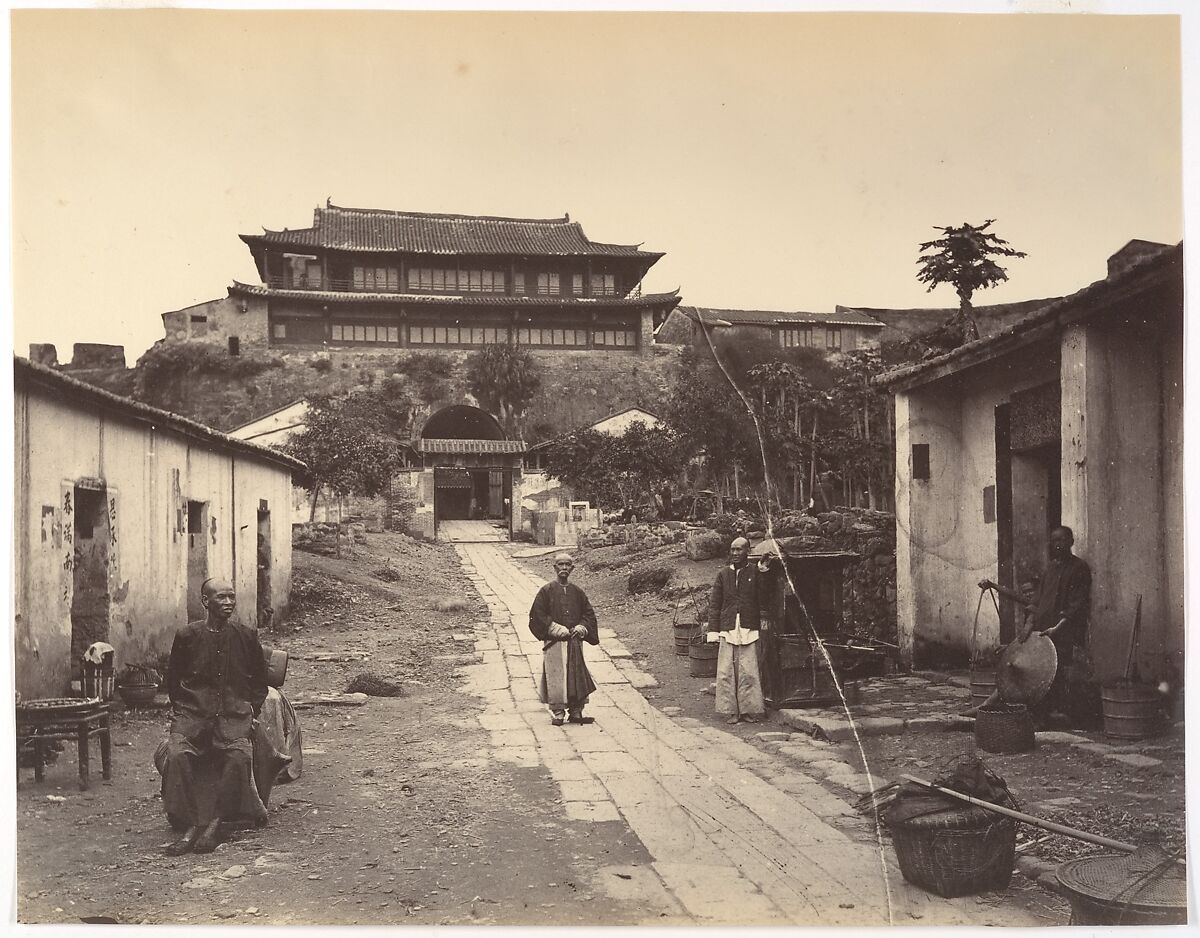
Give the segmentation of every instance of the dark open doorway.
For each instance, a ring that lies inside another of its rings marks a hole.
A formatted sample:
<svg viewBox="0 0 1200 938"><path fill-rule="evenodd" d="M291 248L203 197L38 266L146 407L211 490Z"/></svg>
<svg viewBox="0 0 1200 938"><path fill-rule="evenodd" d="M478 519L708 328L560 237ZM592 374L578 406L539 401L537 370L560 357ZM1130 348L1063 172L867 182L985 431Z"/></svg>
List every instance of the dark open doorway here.
<svg viewBox="0 0 1200 938"><path fill-rule="evenodd" d="M75 486L73 490L74 508L73 536L74 552L72 568L73 589L71 607L71 658L73 669L78 670L83 653L94 642L109 640L109 622L111 601L109 591L109 560L110 534L106 489Z"/></svg>
<svg viewBox="0 0 1200 938"><path fill-rule="evenodd" d="M208 578L208 506L207 502L189 501L187 515L187 613L189 622L205 618L206 613L201 601L201 588L204 580Z"/></svg>
<svg viewBox="0 0 1200 938"><path fill-rule="evenodd" d="M273 620L272 589L271 515L269 509L259 508L257 519L257 570L256 615L258 629L269 629Z"/></svg>

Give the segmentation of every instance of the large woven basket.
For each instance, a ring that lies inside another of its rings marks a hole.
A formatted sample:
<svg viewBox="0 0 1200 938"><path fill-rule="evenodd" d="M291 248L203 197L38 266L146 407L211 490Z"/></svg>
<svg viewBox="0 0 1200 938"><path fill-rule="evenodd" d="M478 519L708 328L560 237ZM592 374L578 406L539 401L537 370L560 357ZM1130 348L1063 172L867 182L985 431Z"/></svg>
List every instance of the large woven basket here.
<svg viewBox="0 0 1200 938"><path fill-rule="evenodd" d="M992 812L963 805L963 810L952 809L914 818L889 826L901 872L906 880L926 890L948 898L1007 888L1011 879L1015 858L1016 822ZM1006 806L1017 807L1015 800L1009 798Z"/></svg>
<svg viewBox="0 0 1200 938"><path fill-rule="evenodd" d="M1031 717L1025 705L1000 703L978 711L975 720L976 746L988 752L1002 754L1022 753L1033 749L1035 744L1035 733Z"/></svg>

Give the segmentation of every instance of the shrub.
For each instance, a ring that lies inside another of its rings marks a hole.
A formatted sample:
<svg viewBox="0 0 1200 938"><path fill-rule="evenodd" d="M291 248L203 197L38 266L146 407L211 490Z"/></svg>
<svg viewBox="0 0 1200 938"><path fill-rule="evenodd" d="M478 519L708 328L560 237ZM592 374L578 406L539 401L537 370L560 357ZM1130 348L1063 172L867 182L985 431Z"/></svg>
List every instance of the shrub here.
<svg viewBox="0 0 1200 938"><path fill-rule="evenodd" d="M627 589L630 594L634 594L659 591L670 581L673 571L669 566L649 564L632 570L628 576Z"/></svg>
<svg viewBox="0 0 1200 938"><path fill-rule="evenodd" d="M470 603L464 599L458 598L440 598L433 605L435 611L445 613L466 611L470 609Z"/></svg>

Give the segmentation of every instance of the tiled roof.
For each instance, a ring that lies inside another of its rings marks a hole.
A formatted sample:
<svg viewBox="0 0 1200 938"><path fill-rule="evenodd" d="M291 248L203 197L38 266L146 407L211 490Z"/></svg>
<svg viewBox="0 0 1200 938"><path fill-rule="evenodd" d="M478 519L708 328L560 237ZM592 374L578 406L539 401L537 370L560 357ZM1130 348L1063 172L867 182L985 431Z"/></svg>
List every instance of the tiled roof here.
<svg viewBox="0 0 1200 938"><path fill-rule="evenodd" d="M241 235L242 240L251 245L263 243L294 248L323 248L368 252L407 252L420 254L635 257L653 261L664 255L641 251L637 245L616 245L590 241L578 222L571 222L568 216L551 219L528 219L450 214L438 214L372 209L345 208L331 205L314 209L314 222L311 228L277 231L267 230L261 235Z"/></svg>
<svg viewBox="0 0 1200 938"><path fill-rule="evenodd" d="M923 383L930 373L941 373L944 365L960 370L1003 353L1015 338L1041 327L1053 327L1060 316L1083 313L1088 314L1102 308L1102 304L1094 303L1109 291L1138 285L1139 280L1168 275L1174 266L1182 279L1182 264L1183 246L1181 242L1173 247L1165 246L1158 253L1147 253L1121 266L1104 279L1096 281L1073 294L1053 301L1000 332L969 342L942 355L889 371L871 380L876 386L885 387L901 384L912 386Z"/></svg>
<svg viewBox="0 0 1200 938"><path fill-rule="evenodd" d="M946 308L878 308L845 306L839 305L834 309L838 315L867 315L883 325L887 331L883 335L884 340L909 338L923 335L941 326L960 311L958 307ZM982 334L994 334L1061 298L1051 297L1010 303L973 306L973 314Z"/></svg>
<svg viewBox="0 0 1200 938"><path fill-rule="evenodd" d="M415 447L418 452L427 453L488 454L515 454L525 452L526 446L522 441L512 440L476 440L454 439L423 439L416 440Z"/></svg>
<svg viewBox="0 0 1200 938"><path fill-rule="evenodd" d="M421 304L451 306L505 306L510 307L543 306L580 308L645 307L668 304L673 308L680 300L677 290L670 293L644 294L639 297L609 297L587 298L567 296L525 296L501 294L438 295L424 294L377 293L275 289L260 284L254 285L234 281L228 289L230 294L304 300L325 303L389 302L399 304Z"/></svg>
<svg viewBox="0 0 1200 938"><path fill-rule="evenodd" d="M294 472L307 471L304 463L278 450L235 438L199 422L118 395L14 355L14 378L43 386L60 399L74 399L84 404L165 430L170 430L216 448L280 465Z"/></svg>
<svg viewBox="0 0 1200 938"><path fill-rule="evenodd" d="M852 325L882 328L882 324L870 316L860 312L839 307L836 312L779 311L727 309L686 306L680 308L680 312L694 321L702 318L705 323L714 324L721 321L736 325L817 324L834 325Z"/></svg>

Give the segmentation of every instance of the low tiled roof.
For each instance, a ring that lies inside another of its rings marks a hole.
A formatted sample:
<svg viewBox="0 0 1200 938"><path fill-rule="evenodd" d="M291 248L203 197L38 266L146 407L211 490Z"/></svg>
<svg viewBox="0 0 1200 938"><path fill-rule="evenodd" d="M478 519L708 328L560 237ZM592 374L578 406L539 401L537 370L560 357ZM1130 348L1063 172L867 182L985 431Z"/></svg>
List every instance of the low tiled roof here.
<svg viewBox="0 0 1200 938"><path fill-rule="evenodd" d="M768 326L780 324L804 324L851 325L882 328L882 323L868 315L854 310L847 310L840 307L834 312L781 311L729 309L686 306L680 308L680 312L695 322L702 318L705 323L712 324L722 321L735 325L753 325Z"/></svg>
<svg viewBox="0 0 1200 938"><path fill-rule="evenodd" d="M71 377L51 368L33 363L14 355L14 379L42 386L58 398L74 400L132 420L175 432L216 448L264 461L275 463L295 472L301 472L307 469L304 463L275 449L235 438L208 426L176 414L123 397Z"/></svg>
<svg viewBox="0 0 1200 938"><path fill-rule="evenodd" d="M940 327L959 312L959 307L943 308L882 308L860 307L837 305L835 313L849 315L857 314L870 316L885 327L884 340L910 338L921 336ZM1047 306L1061 298L1051 297L1003 304L974 306L972 312L982 335L996 333L1031 314L1036 310Z"/></svg>
<svg viewBox="0 0 1200 938"><path fill-rule="evenodd" d="M529 219L470 215L425 213L376 209L347 208L331 205L314 209L314 222L311 228L279 231L265 230L262 235L241 235L246 244L271 244L283 247L337 249L351 251L458 255L597 256L644 258L652 261L664 256L660 253L641 251L638 245L616 245L590 241L578 222L571 222L569 216L550 219Z"/></svg>
<svg viewBox="0 0 1200 938"><path fill-rule="evenodd" d="M253 285L234 281L229 288L229 294L307 300L324 303L361 303L365 301L453 306L550 306L583 308L596 307L646 307L667 304L673 307L681 301L677 290L668 293L644 294L639 297L602 297L590 298L567 296L524 296L501 294L440 295L396 293L377 293L276 289L259 284Z"/></svg>
<svg viewBox="0 0 1200 938"><path fill-rule="evenodd" d="M526 452L525 442L512 440L477 440L455 439L423 439L416 440L415 448L418 452L427 453L490 454L513 454Z"/></svg>
<svg viewBox="0 0 1200 938"><path fill-rule="evenodd" d="M1178 267L1181 278L1183 246L1181 242L1174 246L1163 246L1161 251L1145 253L1114 270L1107 278L1096 281L1073 294L1053 301L1000 332L969 342L942 355L889 371L871 380L873 384L884 388L902 384L909 387L925 383L931 372L941 373L946 365L961 370L1009 350L1014 339L1041 327L1053 329L1058 318L1087 313L1090 303L1098 310L1102 304L1097 303L1107 292L1137 285L1139 280L1169 273L1172 266Z"/></svg>

